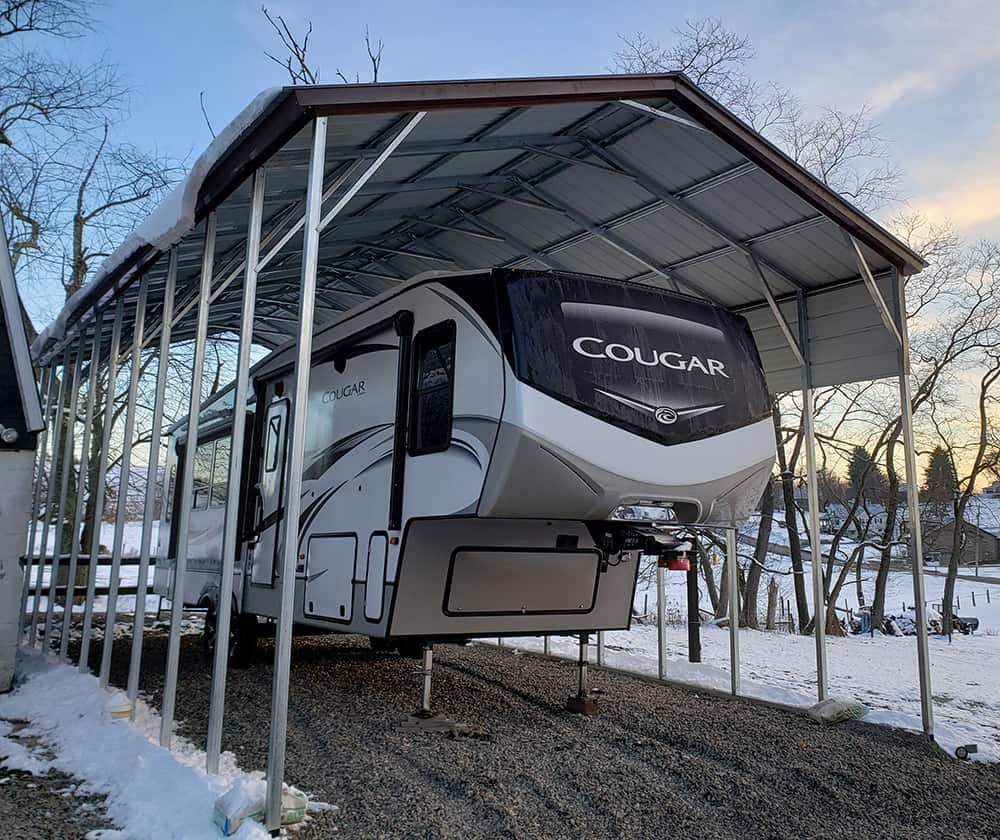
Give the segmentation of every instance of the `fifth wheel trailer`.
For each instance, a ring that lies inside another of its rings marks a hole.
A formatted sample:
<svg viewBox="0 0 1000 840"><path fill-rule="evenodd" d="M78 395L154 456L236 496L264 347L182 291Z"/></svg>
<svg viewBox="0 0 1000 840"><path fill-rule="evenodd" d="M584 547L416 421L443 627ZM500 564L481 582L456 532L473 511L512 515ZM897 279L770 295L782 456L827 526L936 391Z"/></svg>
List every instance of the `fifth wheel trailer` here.
<svg viewBox="0 0 1000 840"><path fill-rule="evenodd" d="M400 643L504 635L586 632L628 628L640 554L675 552L686 527L732 527L750 514L771 471L775 449L769 399L756 346L744 318L698 299L639 284L571 273L493 269L475 272L423 274L345 314L315 335L312 356L294 600L295 622ZM292 412L294 345L277 350L255 367L241 487L227 488L231 414L220 399L204 408L197 444L184 602L216 609L224 505L230 496L239 504L241 531L233 609L242 617L234 626L278 615L281 590L286 439ZM170 594L178 537L172 524L186 439L183 425L172 437L167 474L174 487L164 517L156 592Z"/></svg>

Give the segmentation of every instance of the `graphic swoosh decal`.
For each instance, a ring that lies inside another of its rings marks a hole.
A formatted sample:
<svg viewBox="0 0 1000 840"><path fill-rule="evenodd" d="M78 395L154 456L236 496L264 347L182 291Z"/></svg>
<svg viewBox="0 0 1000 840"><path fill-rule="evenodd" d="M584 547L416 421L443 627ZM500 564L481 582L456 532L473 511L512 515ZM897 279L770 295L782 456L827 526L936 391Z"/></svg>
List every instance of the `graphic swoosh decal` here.
<svg viewBox="0 0 1000 840"><path fill-rule="evenodd" d="M596 392L627 406L643 411L655 414L659 407L650 405L601 389L595 388ZM717 410L724 407L724 404L714 404L716 405L699 406L683 409L674 409L675 412L678 417L694 417Z"/></svg>

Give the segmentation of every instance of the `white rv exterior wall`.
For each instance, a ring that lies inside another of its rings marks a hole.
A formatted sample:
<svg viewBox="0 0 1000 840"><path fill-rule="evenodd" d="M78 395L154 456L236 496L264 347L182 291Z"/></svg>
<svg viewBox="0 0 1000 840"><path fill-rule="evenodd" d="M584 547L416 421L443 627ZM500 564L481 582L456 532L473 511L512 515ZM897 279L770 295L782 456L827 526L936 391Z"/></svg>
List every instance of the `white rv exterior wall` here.
<svg viewBox="0 0 1000 840"><path fill-rule="evenodd" d="M23 578L19 564L19 557L24 553L26 541L25 527L28 521L32 487L34 452L29 450L16 451L0 451L0 472L4 477L0 485L0 692L9 691L14 671L18 612Z"/></svg>

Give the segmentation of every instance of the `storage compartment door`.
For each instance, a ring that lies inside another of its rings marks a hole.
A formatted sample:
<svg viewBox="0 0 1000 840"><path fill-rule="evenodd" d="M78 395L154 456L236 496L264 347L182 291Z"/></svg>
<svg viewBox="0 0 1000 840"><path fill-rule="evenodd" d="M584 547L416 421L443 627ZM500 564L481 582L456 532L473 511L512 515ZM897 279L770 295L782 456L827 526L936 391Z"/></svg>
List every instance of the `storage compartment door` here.
<svg viewBox="0 0 1000 840"><path fill-rule="evenodd" d="M567 551L523 548L501 549L459 548L453 554L445 592L445 614L455 616L513 615L569 613L587 613L593 609L596 598L601 556L596 550Z"/></svg>
<svg viewBox="0 0 1000 840"><path fill-rule="evenodd" d="M317 535L309 538L306 566L306 581L304 589L304 612L306 616L347 623L352 620L355 560L357 549L357 537L353 534Z"/></svg>
<svg viewBox="0 0 1000 840"><path fill-rule="evenodd" d="M387 534L373 534L369 542L366 575L365 617L368 621L377 622L381 620L383 612L383 595L385 579L388 543Z"/></svg>

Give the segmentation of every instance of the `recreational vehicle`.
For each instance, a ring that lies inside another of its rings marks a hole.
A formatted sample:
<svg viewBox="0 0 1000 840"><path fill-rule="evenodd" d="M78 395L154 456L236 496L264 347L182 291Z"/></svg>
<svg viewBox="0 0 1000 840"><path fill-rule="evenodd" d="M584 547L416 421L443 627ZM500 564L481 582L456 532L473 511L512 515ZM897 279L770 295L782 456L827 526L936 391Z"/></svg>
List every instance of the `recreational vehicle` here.
<svg viewBox="0 0 1000 840"><path fill-rule="evenodd" d="M295 622L324 630L366 634L379 648L490 636L588 632L629 627L639 556L675 552L683 528L737 525L753 508L771 471L775 450L769 399L756 347L745 319L707 302L673 292L616 280L554 271L485 270L420 275L317 330L313 345L307 411L301 517L291 524L282 515L288 427L292 413L294 345L278 349L253 369L243 472L239 488L228 487L231 411L221 399L203 409L196 454L184 601L214 609L221 561L236 563L234 645L243 656L255 640L258 617L277 617L282 586L294 585ZM239 504L240 540L236 557L221 558L224 506L229 497ZM299 532L295 581L281 580L283 528ZM167 476L176 488L187 439L183 425L172 436ZM176 557L176 489L160 530L169 539L158 556ZM157 592L170 592L170 561L157 564Z"/></svg>

